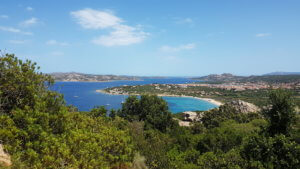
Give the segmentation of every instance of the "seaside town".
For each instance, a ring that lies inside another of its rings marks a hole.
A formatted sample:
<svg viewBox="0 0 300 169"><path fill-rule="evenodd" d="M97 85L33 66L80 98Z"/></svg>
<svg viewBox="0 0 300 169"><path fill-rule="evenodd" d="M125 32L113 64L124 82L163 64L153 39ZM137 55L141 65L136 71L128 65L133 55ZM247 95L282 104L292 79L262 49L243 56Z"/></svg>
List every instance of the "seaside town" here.
<svg viewBox="0 0 300 169"><path fill-rule="evenodd" d="M289 89L295 89L300 88L300 82L288 83L279 83L269 84L265 82L261 82L253 83L249 82L243 83L230 82L232 83L213 84L192 83L190 84L178 84L178 86L183 88L200 86L202 87L217 88L221 89L239 91L250 90L269 89L276 89L280 88Z"/></svg>

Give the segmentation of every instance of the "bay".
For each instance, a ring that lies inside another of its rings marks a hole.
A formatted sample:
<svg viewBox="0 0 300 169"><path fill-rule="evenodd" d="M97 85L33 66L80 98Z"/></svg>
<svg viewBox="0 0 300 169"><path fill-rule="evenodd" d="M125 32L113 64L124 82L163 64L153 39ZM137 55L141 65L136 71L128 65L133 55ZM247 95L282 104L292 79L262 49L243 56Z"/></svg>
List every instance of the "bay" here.
<svg viewBox="0 0 300 169"><path fill-rule="evenodd" d="M124 102L127 96L121 95L112 95L96 92L96 90L126 85L141 85L157 83L158 84L174 84L191 83L196 81L186 78L147 78L140 81L122 81L100 82L56 82L50 89L58 92L63 94L67 104L76 106L80 111L88 111L92 108L96 106L104 106L108 109L117 109L121 108L121 103ZM169 108L172 113L176 113L185 111L206 110L213 108L218 106L206 101L193 98L185 97L162 97L168 102Z"/></svg>

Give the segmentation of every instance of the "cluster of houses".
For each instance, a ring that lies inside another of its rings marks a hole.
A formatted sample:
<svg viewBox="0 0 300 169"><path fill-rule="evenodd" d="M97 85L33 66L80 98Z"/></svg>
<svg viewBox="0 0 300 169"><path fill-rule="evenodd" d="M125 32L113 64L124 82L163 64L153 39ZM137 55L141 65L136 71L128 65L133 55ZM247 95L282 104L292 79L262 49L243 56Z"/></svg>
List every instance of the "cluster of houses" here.
<svg viewBox="0 0 300 169"><path fill-rule="evenodd" d="M250 83L252 82L241 83L237 83L233 82L231 83L213 84L206 84L200 83L202 84L197 83L185 84L179 84L177 85L183 88L192 87L202 87L217 88L227 90L232 90L239 91L250 90L269 89L276 89L280 88L289 89L300 89L300 83L279 83L269 84L264 82Z"/></svg>

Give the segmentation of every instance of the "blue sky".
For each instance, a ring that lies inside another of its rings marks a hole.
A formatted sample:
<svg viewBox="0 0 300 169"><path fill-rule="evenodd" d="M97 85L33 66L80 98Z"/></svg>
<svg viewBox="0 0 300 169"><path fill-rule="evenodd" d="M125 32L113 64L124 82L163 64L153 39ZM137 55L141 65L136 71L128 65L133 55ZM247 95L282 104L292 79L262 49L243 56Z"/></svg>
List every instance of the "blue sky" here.
<svg viewBox="0 0 300 169"><path fill-rule="evenodd" d="M24 1L10 0L3 0L0 5L0 49L9 53L15 53L19 58L33 60L41 66L41 71L46 73L53 72L68 72L72 71L85 73L102 74L161 76L197 76L225 72L242 75L262 74L275 71L300 71L300 0L219 0L195 1L169 0L116 0L112 1L106 0L87 0L83 1L75 0L28 0Z"/></svg>

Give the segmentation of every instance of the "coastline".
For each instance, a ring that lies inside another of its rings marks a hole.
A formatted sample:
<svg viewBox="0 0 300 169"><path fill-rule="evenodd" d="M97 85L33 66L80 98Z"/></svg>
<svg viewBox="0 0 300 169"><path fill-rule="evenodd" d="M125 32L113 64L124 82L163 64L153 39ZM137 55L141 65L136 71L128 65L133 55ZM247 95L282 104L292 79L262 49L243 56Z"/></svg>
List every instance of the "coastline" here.
<svg viewBox="0 0 300 169"><path fill-rule="evenodd" d="M169 97L185 97L197 99L206 101L217 106L219 106L223 105L223 103L214 99L209 98L205 98L190 96L183 95L179 95L163 94L159 94L156 96L164 97L162 96ZM123 93L125 94L117 93L110 93L105 91L101 89L95 91L97 92L106 94L115 95L137 95L137 96L141 94L133 94Z"/></svg>
<svg viewBox="0 0 300 169"><path fill-rule="evenodd" d="M219 106L223 105L223 103L219 101L209 98L204 98L191 96L181 95L174 95L162 94L158 94L158 96L174 97L184 97L197 99L206 101L213 104L217 106Z"/></svg>

